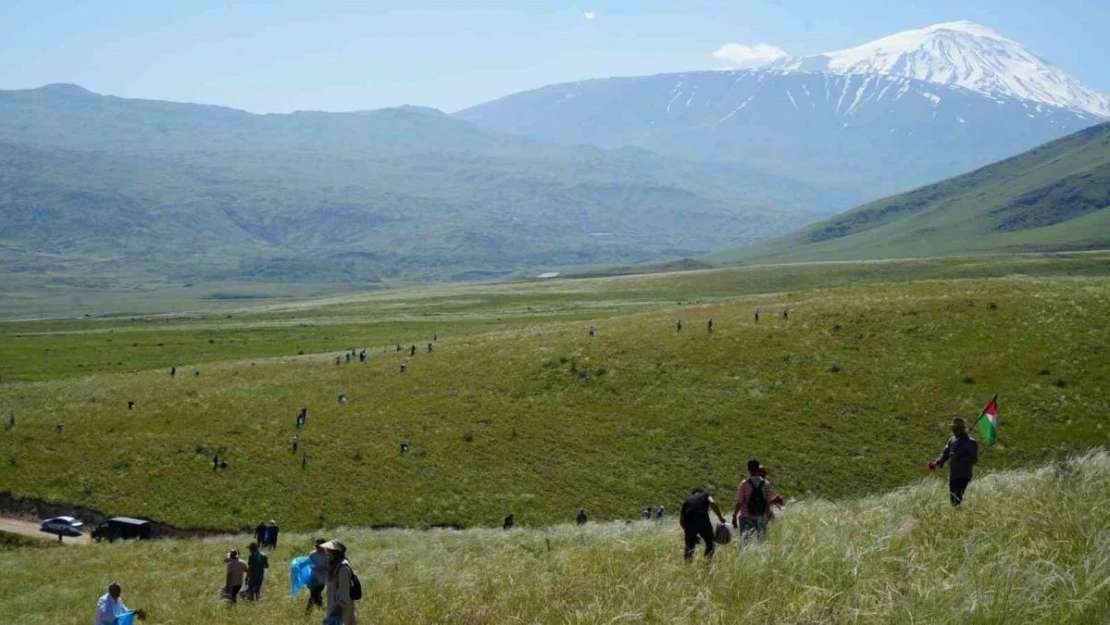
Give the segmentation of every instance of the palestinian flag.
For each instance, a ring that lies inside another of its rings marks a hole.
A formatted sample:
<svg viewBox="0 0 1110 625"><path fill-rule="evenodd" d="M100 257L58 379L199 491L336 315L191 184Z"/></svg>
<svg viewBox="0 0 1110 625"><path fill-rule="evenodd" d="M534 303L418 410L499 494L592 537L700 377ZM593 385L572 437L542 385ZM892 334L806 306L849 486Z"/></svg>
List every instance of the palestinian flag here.
<svg viewBox="0 0 1110 625"><path fill-rule="evenodd" d="M979 417L977 421L981 435L987 446L991 446L996 442L998 429L997 404L997 394L984 409Z"/></svg>

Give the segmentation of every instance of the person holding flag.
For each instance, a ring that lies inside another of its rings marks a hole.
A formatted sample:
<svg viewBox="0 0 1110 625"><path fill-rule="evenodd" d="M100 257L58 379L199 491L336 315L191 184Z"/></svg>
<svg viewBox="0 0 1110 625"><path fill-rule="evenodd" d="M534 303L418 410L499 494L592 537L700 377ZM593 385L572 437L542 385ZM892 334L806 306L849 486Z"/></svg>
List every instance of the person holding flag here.
<svg viewBox="0 0 1110 625"><path fill-rule="evenodd" d="M951 423L952 436L946 444L940 456L935 460L930 461L927 466L931 471L949 462L949 483L951 504L955 507L961 505L964 495L973 475L973 466L978 462L979 443L968 435L965 419L956 416ZM995 442L997 435L997 422L996 395L976 420L988 446Z"/></svg>

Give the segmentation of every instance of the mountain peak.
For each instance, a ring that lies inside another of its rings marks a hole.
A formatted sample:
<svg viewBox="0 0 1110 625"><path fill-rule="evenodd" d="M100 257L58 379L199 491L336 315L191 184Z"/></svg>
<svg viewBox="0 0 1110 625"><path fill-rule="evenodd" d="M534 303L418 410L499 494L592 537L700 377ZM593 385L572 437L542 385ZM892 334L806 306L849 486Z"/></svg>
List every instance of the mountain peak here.
<svg viewBox="0 0 1110 625"><path fill-rule="evenodd" d="M769 67L786 71L817 72L840 74L880 74L900 76L968 89L992 96L1006 96L1086 113L1105 118L1110 117L1110 104L1105 97L1057 67L1038 57L1019 43L1004 37L988 27L968 21L955 21L897 33L859 46L808 57L784 59Z"/></svg>

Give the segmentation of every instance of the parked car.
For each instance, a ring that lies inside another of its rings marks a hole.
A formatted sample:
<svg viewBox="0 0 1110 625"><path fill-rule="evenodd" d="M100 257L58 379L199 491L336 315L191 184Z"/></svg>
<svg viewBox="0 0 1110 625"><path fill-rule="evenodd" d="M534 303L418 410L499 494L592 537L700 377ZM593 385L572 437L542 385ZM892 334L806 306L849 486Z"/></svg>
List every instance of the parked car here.
<svg viewBox="0 0 1110 625"><path fill-rule="evenodd" d="M72 536L79 536L84 525L82 522L70 516L60 516L43 520L40 529L41 531L59 535Z"/></svg>
<svg viewBox="0 0 1110 625"><path fill-rule="evenodd" d="M136 539L149 539L151 535L151 526L149 521L126 517L114 517L98 525L91 533L91 537L98 541L106 539L110 542L117 540Z"/></svg>

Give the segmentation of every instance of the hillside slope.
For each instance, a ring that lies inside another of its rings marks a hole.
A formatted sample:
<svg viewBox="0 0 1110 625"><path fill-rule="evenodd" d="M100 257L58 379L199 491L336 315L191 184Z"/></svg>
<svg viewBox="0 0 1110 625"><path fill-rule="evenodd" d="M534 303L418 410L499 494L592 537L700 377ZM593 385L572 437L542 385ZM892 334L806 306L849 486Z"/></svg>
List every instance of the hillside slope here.
<svg viewBox="0 0 1110 625"><path fill-rule="evenodd" d="M783 238L738 249L718 252L705 257L712 262L868 259L978 253L1092 249L1110 246L1110 124L1098 125L980 170L848 211Z"/></svg>
<svg viewBox="0 0 1110 625"><path fill-rule="evenodd" d="M195 623L301 625L306 594L289 597L288 561L306 553L317 535L343 540L364 589L358 622L491 624L502 623L771 623L875 623L1090 625L1107 622L1110 603L1110 459L1104 452L1074 457L1033 470L985 474L992 460L988 451L962 511L949 510L941 476L883 495L833 503L821 501L791 502L772 525L767 542L738 549L735 544L719 547L712 565L681 561L682 538L673 515L658 523L595 523L523 529L413 532L339 528L308 533L284 532L263 586L264 602L231 610L219 604L217 591L224 578L219 556L252 540L248 535L83 547L0 547L0 566L9 582L0 586L0 621L30 625L80 622L110 580L120 581L127 605L146 608L152 623ZM40 584L42 562L66 572L66 584Z"/></svg>
<svg viewBox="0 0 1110 625"><path fill-rule="evenodd" d="M615 151L558 145L491 132L435 111L411 107L345 114L256 115L217 107L123 99L97 95L74 86L56 85L35 90L0 92L0 269L60 278L80 274L85 283L240 279L372 281L384 278L435 278L501 275L522 267L634 261L660 256L682 256L785 232L849 204L852 196L730 165L705 167L633 149Z"/></svg>

